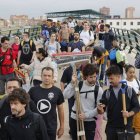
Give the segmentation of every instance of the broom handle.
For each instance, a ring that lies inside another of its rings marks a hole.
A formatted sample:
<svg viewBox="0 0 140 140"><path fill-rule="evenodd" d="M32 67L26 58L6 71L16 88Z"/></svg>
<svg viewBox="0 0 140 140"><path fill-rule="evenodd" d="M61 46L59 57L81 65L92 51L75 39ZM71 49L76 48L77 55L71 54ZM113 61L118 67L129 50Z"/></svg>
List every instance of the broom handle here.
<svg viewBox="0 0 140 140"><path fill-rule="evenodd" d="M122 96L123 109L123 111L126 111L126 102L125 93L123 93ZM127 125L127 119L128 118L124 117L124 125Z"/></svg>

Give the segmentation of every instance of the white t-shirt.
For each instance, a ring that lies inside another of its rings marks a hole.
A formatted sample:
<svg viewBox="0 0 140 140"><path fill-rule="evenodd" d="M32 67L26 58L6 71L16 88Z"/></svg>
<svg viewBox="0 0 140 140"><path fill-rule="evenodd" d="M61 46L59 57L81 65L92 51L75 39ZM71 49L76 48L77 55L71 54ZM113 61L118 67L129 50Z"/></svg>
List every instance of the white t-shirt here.
<svg viewBox="0 0 140 140"><path fill-rule="evenodd" d="M82 30L82 32L80 34L80 40L81 38L86 46L90 41L94 39L94 36L92 31L91 30L89 34L89 31Z"/></svg>
<svg viewBox="0 0 140 140"><path fill-rule="evenodd" d="M135 78L133 81L129 81L125 80L127 81L127 86L128 84L131 88L132 86L136 93L140 92L139 91L139 86ZM138 81L140 85L140 81L138 79Z"/></svg>
<svg viewBox="0 0 140 140"><path fill-rule="evenodd" d="M69 29L70 28L74 28L75 27L75 23L72 21L73 22L68 22Z"/></svg>

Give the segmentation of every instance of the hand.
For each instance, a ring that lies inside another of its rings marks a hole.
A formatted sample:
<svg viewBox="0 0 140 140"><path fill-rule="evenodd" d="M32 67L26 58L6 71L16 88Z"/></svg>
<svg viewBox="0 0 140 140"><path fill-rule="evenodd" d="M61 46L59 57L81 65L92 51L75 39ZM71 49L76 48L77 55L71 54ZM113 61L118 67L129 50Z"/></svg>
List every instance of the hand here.
<svg viewBox="0 0 140 140"><path fill-rule="evenodd" d="M80 113L82 114L79 114L79 118L80 120L84 120L86 117L84 113Z"/></svg>
<svg viewBox="0 0 140 140"><path fill-rule="evenodd" d="M64 128L62 128L60 127L57 132L58 139L61 138L61 137L64 133Z"/></svg>
<svg viewBox="0 0 140 140"><path fill-rule="evenodd" d="M24 69L25 69L25 64L21 64L20 67Z"/></svg>
<svg viewBox="0 0 140 140"><path fill-rule="evenodd" d="M130 115L128 111L121 111L124 118L126 118L130 117Z"/></svg>
<svg viewBox="0 0 140 140"><path fill-rule="evenodd" d="M71 82L74 86L76 84L77 80L77 76L78 75L74 74L73 73Z"/></svg>
<svg viewBox="0 0 140 140"><path fill-rule="evenodd" d="M100 104L97 105L97 110L99 114L103 114L104 113L104 109L105 105L100 103Z"/></svg>
<svg viewBox="0 0 140 140"><path fill-rule="evenodd" d="M30 63L32 63L34 60L35 59L31 59Z"/></svg>

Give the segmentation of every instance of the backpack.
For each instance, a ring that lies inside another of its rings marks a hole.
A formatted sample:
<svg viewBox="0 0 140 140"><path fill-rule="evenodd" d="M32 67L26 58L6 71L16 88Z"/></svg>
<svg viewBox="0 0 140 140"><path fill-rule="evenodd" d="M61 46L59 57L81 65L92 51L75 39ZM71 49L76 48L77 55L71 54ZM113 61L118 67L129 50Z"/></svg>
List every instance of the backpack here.
<svg viewBox="0 0 140 140"><path fill-rule="evenodd" d="M5 61L5 56L8 55L10 55L11 62L13 58L12 53L12 48L11 48L7 49L8 50L1 56L0 57L0 66L5 66L1 64L3 63L4 59ZM0 54L2 54L2 50L1 49ZM7 51L10 51L9 52L7 55ZM9 66L9 65L8 64L8 66Z"/></svg>
<svg viewBox="0 0 140 140"><path fill-rule="evenodd" d="M111 61L117 60L116 59L116 55L117 49L115 48L111 50L109 54L109 57Z"/></svg>
<svg viewBox="0 0 140 140"><path fill-rule="evenodd" d="M29 40L29 44L32 49L33 41L34 40ZM23 47L24 41L23 39L21 42L21 46Z"/></svg>
<svg viewBox="0 0 140 140"><path fill-rule="evenodd" d="M97 105L97 99L99 90L99 86L97 85L95 85L95 89L93 90L87 91L83 91L81 92L82 87L83 85L83 81L80 81L78 87L79 85L79 90L80 94L86 93L85 99L86 97L87 99L87 94L91 92L94 92L95 98L95 108Z"/></svg>

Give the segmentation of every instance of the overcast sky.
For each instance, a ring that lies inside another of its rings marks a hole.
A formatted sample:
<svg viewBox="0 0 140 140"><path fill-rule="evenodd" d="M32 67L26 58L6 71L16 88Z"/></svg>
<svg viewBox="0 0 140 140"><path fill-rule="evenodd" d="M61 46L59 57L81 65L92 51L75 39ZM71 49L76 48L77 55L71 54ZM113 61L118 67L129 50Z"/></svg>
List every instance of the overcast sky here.
<svg viewBox="0 0 140 140"><path fill-rule="evenodd" d="M3 18L7 18L7 20L10 16L11 15L15 15L26 14L30 16L28 17L36 17L44 15L44 13L49 12L53 12L70 10L74 10L91 9L98 11L100 10L98 9L104 6L108 7L111 9L110 14L113 15L121 15L123 18L125 14L125 8L130 7L130 6L135 7L135 11L134 16L136 17L140 17L140 7L139 9L140 4L140 0L0 0L0 17Z"/></svg>

